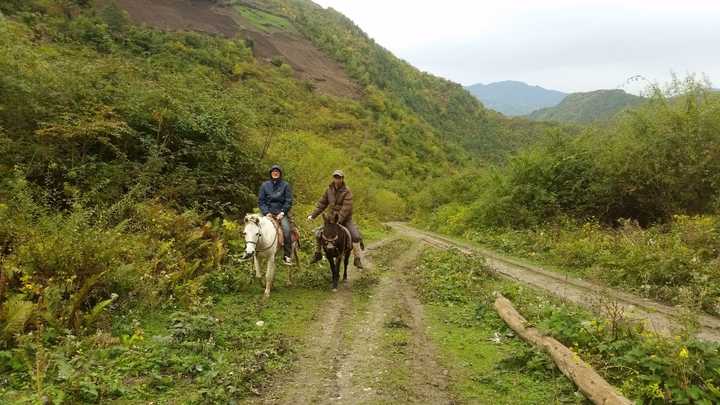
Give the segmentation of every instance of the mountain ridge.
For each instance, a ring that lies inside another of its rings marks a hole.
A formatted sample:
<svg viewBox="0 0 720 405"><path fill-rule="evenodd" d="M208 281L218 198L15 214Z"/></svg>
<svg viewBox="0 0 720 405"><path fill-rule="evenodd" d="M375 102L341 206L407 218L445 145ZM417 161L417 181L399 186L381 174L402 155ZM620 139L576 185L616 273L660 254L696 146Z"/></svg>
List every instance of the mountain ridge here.
<svg viewBox="0 0 720 405"><path fill-rule="evenodd" d="M559 104L568 93L544 88L536 85L530 85L522 81L510 80L503 81L486 84L478 83L464 87L487 107L508 116L519 116L526 115L534 111L542 108L551 107Z"/></svg>
<svg viewBox="0 0 720 405"><path fill-rule="evenodd" d="M620 89L602 89L593 91L573 93L569 95L556 106L537 110L527 115L529 119L537 121L554 121L578 124L586 124L598 121L608 121L623 110L643 103L647 99L630 94Z"/></svg>

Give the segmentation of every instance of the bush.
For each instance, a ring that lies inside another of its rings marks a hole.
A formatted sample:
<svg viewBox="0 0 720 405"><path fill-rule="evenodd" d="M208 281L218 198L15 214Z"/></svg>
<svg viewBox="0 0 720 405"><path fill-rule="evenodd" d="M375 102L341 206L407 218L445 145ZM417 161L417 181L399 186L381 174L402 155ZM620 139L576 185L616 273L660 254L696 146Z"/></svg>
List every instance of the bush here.
<svg viewBox="0 0 720 405"><path fill-rule="evenodd" d="M29 191L25 182L19 181L15 186L10 204L0 210L3 223L8 224L1 236L5 252L0 269L3 275L0 287L0 302L7 302L8 306L2 318L4 326L4 343L11 342L15 334L23 333L26 328L46 324L58 330L66 328L79 329L92 326L105 309L117 298L120 291L114 291L111 275L137 259L132 250L134 240L124 234L122 226L106 229L94 226L92 222L94 212L78 206L69 214L51 213L30 199Z"/></svg>
<svg viewBox="0 0 720 405"><path fill-rule="evenodd" d="M711 314L720 314L720 281L716 270L720 260L720 219L715 216L676 216L672 222L644 229L631 221L623 221L621 227L614 229L590 222L581 224L568 220L552 226L548 225L526 230L488 230L470 233L471 238L481 243L513 255L529 258L547 264L553 265L582 277L593 279L603 284L628 290L639 295L675 305L680 304L696 306Z"/></svg>
<svg viewBox="0 0 720 405"><path fill-rule="evenodd" d="M538 143L523 150L502 166L491 170L481 189L470 195L464 194L461 202L468 204L474 201L473 215L475 227L511 226L519 228L536 226L566 215L581 221L596 219L615 226L624 218L638 221L643 227L670 220L675 214L699 214L713 212L720 190L720 139L720 98L704 85L690 78L684 82L674 82L672 88L665 92L655 89L647 103L621 116L609 127L587 128L581 136L559 131L548 131Z"/></svg>

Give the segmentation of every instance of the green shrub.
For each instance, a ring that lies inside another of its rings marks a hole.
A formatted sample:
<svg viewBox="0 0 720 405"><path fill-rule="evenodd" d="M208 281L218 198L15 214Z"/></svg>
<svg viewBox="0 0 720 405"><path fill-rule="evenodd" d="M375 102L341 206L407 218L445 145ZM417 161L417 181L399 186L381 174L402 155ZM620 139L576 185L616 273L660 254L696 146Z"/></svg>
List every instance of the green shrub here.
<svg viewBox="0 0 720 405"><path fill-rule="evenodd" d="M578 224L570 220L554 225L548 225L526 230L501 229L471 232L469 237L481 243L504 252L555 266L579 276L592 279L603 284L628 290L637 294L671 304L697 305L707 312L713 314L720 314L720 280L716 271L720 255L720 245L717 240L720 235L720 219L715 216L676 216L672 222L644 229L631 221L623 221L622 227L614 229L590 222Z"/></svg>
<svg viewBox="0 0 720 405"><path fill-rule="evenodd" d="M511 300L517 309L532 325L562 342L632 400L647 404L682 403L712 404L720 401L720 393L717 382L720 377L720 346L716 343L702 342L689 337L691 327L670 338L659 336L626 319L621 311L611 313L612 301L599 305L605 316L599 317L581 309L506 280L493 277L489 274L473 272L472 268L483 267L472 258L450 251L429 251L424 254L418 267L420 296L432 304L455 307L458 313L462 313L463 304L475 305L477 309L474 314L463 314L462 319L444 319L443 322L459 322L466 328L490 325L496 336L514 336L493 308L493 291L500 291ZM526 347L515 351L499 365L500 370L521 370L536 374L541 378L547 378L555 368L550 358L534 349ZM589 227L583 231L586 236L597 233L597 228Z"/></svg>

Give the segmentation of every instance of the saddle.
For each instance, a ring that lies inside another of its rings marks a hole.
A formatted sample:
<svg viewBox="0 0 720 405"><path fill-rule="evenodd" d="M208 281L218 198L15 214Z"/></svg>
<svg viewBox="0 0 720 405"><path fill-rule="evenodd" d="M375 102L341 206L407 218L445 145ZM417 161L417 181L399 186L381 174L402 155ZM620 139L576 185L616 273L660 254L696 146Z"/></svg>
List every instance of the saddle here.
<svg viewBox="0 0 720 405"><path fill-rule="evenodd" d="M284 242L285 236L279 221L273 216L270 219L274 226L276 230L276 234L278 235L278 246L280 247L284 246ZM293 220L289 216L288 218L290 222L292 242L299 242L300 238L299 230Z"/></svg>

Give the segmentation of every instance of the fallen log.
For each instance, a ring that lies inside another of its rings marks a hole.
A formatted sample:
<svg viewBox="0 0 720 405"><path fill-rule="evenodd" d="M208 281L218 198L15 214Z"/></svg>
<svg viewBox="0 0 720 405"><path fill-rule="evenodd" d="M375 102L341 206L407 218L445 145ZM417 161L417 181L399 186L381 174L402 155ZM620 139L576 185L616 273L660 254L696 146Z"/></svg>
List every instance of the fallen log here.
<svg viewBox="0 0 720 405"><path fill-rule="evenodd" d="M587 398L595 404L610 405L629 405L634 403L621 395L612 385L606 381L588 364L581 359L577 355L554 338L542 334L536 328L527 326L527 322L515 309L510 301L497 292L494 307L502 318L521 338L548 353L563 374L572 381Z"/></svg>

